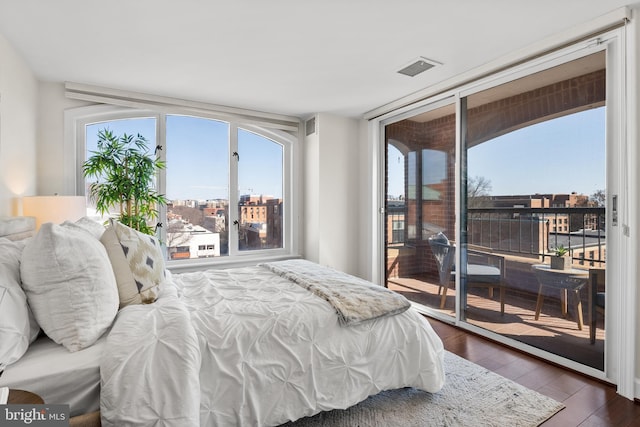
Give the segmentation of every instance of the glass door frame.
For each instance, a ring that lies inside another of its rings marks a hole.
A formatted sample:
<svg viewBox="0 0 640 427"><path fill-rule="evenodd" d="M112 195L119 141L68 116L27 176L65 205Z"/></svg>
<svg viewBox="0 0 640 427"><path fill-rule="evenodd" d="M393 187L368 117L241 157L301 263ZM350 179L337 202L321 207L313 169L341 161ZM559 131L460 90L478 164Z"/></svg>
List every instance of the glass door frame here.
<svg viewBox="0 0 640 427"><path fill-rule="evenodd" d="M379 186L382 192L380 198L383 208L379 211L383 213L382 228L382 243L378 245L381 249L381 254L376 263L381 265L380 260L384 260L382 264L386 265L386 257L385 232L384 228L386 223L385 217L386 213L384 209L386 199L385 188L385 158L386 154L385 137L385 127L392 124L412 117L421 114L436 110L445 107L454 106L456 110L456 128L459 130L457 98L453 93L442 97L431 99L430 102L418 107L411 108L404 112L380 121L381 154L380 159L380 176L382 181ZM415 308L422 313L434 318L450 323L452 322L452 317L439 310L420 304L414 303ZM459 192L458 190L459 182L457 178L455 183L456 189L454 197L454 202L456 206L456 214L454 230L456 231L455 238L458 242L459 236L458 196ZM379 280L373 280L377 283L386 283L386 268L381 268ZM456 173L457 173L459 162L459 143L456 132ZM458 313L458 298L456 298L455 313ZM456 289L451 290L457 293Z"/></svg>
<svg viewBox="0 0 640 427"><path fill-rule="evenodd" d="M490 75L427 99L403 107L371 120L369 124L369 130L377 149L373 156L373 167L377 180L378 190L373 202L378 214L373 224L378 243L377 250L373 249L372 272L374 281L384 283L384 217L384 158L385 154L384 127L390 123L412 116L425 109L434 108L438 102L455 100L457 128L456 137L456 240L460 242L461 196L461 165L462 139L460 135L462 99L471 94L602 50L606 51L607 89L606 98L607 212L612 212L612 195L618 195L618 226L613 226L609 217L606 224L608 261L606 282L613 285L608 287L606 316L607 334L605 345L605 370L600 371L474 326L460 319L460 297L456 290L456 314L454 319L432 310L421 310L425 314L463 328L577 371L618 385L618 393L633 399L635 386L636 327L635 286L637 275L629 256L636 253L638 238L629 232L629 225L637 222L638 212L633 211L638 197L633 194L635 188L630 180L636 167L635 150L628 134L635 129L628 114L629 102L626 96L628 65L626 61L627 47L627 35L625 26L598 35ZM456 289L461 289L459 275L456 279ZM456 262L460 265L460 251L456 252Z"/></svg>

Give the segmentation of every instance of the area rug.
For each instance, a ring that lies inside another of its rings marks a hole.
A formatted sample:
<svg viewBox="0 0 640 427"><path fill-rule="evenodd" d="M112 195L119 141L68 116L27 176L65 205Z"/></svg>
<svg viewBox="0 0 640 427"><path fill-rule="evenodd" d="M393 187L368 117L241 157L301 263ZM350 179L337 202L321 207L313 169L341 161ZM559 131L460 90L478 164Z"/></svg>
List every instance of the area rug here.
<svg viewBox="0 0 640 427"><path fill-rule="evenodd" d="M452 353L446 351L445 358L446 384L440 392L432 394L412 388L384 391L346 410L333 410L285 424L281 427L425 427L462 426L467 427L494 426L498 427L508 426L513 427L538 426L563 408L564 405L535 391L531 390Z"/></svg>

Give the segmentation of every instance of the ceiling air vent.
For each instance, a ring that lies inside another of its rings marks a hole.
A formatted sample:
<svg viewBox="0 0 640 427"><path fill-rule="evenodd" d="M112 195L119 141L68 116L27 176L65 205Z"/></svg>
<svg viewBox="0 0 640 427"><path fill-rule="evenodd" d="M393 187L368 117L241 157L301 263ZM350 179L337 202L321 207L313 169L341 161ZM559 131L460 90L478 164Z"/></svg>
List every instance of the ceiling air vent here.
<svg viewBox="0 0 640 427"><path fill-rule="evenodd" d="M308 119L305 123L305 130L306 136L309 136L315 133L316 129L316 118L314 115L312 118Z"/></svg>
<svg viewBox="0 0 640 427"><path fill-rule="evenodd" d="M408 65L397 71L398 73L412 77L413 77L423 72L436 66L441 64L437 62L423 57L419 57Z"/></svg>

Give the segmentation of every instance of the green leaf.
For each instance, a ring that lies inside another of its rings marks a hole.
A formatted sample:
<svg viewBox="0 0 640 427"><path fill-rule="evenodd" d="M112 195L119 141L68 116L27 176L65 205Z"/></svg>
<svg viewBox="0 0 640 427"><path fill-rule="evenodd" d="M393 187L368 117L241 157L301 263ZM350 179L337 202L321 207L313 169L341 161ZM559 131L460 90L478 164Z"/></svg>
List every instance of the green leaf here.
<svg viewBox="0 0 640 427"><path fill-rule="evenodd" d="M90 156L82 167L85 178L96 179L89 185L89 197L95 202L97 211L104 215L115 209L120 209L120 221L146 234L155 234L155 220L158 216L158 207L167 203L164 195L159 195L154 188L158 171L165 168L166 164L150 153L147 140L139 132L136 136L124 134L119 137L106 127L98 132L97 150L90 152Z"/></svg>

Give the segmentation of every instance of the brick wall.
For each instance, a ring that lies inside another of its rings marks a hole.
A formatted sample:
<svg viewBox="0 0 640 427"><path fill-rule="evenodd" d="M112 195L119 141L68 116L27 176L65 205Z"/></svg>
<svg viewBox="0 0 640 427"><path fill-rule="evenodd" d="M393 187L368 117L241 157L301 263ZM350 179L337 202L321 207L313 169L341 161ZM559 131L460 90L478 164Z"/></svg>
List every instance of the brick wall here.
<svg viewBox="0 0 640 427"><path fill-rule="evenodd" d="M423 224L433 224L443 229L444 233L453 239L455 224L455 114L448 114L427 122L420 122L407 119L387 126L385 138L405 155L405 161L409 152L420 152L424 149L436 150L446 153L446 178L439 183L428 184L424 191L440 193L438 200L423 200L421 183L415 183L417 198L405 201L407 210L405 230L409 230L412 224L416 232L414 241L406 240L406 244L415 249L404 255L401 263L389 257L388 266L396 275L401 264L403 274L433 274L437 271L433 257L422 229ZM605 70L600 70L469 109L468 114L467 146L472 146L520 128L553 118L604 105L605 101ZM421 154L416 159L417 170L421 168ZM407 160L405 162L405 178L409 177ZM468 98L472 106L473 95ZM415 200L422 200L420 207Z"/></svg>
<svg viewBox="0 0 640 427"><path fill-rule="evenodd" d="M527 92L472 108L468 112L468 146L472 146L523 127L549 119L604 105L606 92L605 83L605 69L543 87Z"/></svg>

